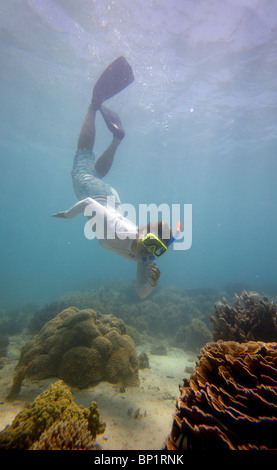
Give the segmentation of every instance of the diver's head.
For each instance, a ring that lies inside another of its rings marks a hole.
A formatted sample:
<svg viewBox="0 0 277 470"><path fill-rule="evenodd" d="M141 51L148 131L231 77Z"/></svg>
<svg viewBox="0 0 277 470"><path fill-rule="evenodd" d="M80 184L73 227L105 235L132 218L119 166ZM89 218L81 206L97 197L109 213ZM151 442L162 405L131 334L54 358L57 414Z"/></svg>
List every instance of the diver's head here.
<svg viewBox="0 0 277 470"><path fill-rule="evenodd" d="M143 245L148 248L151 253L158 257L165 253L167 251L167 247L172 237L172 230L166 222L150 222L147 226L147 234L142 240Z"/></svg>
<svg viewBox="0 0 277 470"><path fill-rule="evenodd" d="M159 257L166 253L168 248L176 239L179 236L181 228L181 222L178 222L176 229L176 231L173 236L171 230L167 223L163 222L155 223L151 222L147 227L148 231L146 236L141 240L143 247L152 253L148 258L144 256L142 261L146 261L148 259L154 259L155 257Z"/></svg>
<svg viewBox="0 0 277 470"><path fill-rule="evenodd" d="M166 252L170 241L172 238L172 232L169 226L166 222L151 222L145 227L139 227L139 233L137 238L132 245L132 251L139 256L141 256L143 260L149 259L153 259L160 256Z"/></svg>
<svg viewBox="0 0 277 470"><path fill-rule="evenodd" d="M167 222L162 222L164 221L159 222L155 222L151 221L147 226L147 233L152 233L156 236L167 246L168 243L172 236L172 231L170 227Z"/></svg>

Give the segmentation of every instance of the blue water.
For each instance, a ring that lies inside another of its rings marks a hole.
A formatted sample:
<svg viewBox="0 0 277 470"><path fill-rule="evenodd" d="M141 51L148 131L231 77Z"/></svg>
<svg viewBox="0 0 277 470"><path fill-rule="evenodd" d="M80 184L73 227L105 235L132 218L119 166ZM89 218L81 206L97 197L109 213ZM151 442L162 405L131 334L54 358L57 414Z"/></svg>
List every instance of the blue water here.
<svg viewBox="0 0 277 470"><path fill-rule="evenodd" d="M0 305L34 302L41 304L56 299L70 290L89 289L121 278L130 284L135 278L135 264L101 248L96 241L87 241L83 232L85 221L83 215L71 220L52 219L50 214L68 208L76 202L70 175L79 132L91 95L93 84L106 66L119 55L124 55L132 66L136 81L108 104L120 115L126 134L107 179L118 191L122 201L137 205L143 203L192 204L193 222L192 245L188 251L172 251L159 261L161 272L160 285L177 285L181 287L209 287L220 290L229 283L238 283L260 291L276 283L277 266L276 221L277 187L276 181L277 167L277 4L275 0L156 0L100 0L0 0L1 158L0 186L1 262ZM95 152L98 157L110 141L110 134L98 116Z"/></svg>

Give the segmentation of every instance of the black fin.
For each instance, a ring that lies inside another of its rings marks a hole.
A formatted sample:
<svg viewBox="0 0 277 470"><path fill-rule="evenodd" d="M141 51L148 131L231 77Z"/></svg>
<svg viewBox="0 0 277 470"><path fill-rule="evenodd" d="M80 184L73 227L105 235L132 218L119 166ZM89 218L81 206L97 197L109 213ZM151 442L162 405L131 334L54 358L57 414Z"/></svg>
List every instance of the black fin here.
<svg viewBox="0 0 277 470"><path fill-rule="evenodd" d="M132 69L125 57L121 56L116 59L106 68L97 81L94 87L93 91L92 104L95 109L99 109L102 103L106 100L110 98L121 91L129 85L134 81L134 77Z"/></svg>

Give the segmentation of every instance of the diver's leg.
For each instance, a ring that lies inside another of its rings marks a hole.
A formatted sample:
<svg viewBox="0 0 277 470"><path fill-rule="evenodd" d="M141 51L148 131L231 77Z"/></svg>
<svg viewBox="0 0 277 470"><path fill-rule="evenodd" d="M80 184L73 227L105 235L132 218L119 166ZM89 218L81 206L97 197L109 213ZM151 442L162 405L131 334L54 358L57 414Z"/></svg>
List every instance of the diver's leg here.
<svg viewBox="0 0 277 470"><path fill-rule="evenodd" d="M95 127L95 123L96 109L91 102L81 128L78 141L78 150L92 150L94 145L96 131ZM111 143L112 149L115 145L115 142L123 139L125 135L119 116L113 111L101 105L100 110L102 115L108 128L113 134L115 141ZM117 142L117 147L119 144Z"/></svg>
<svg viewBox="0 0 277 470"><path fill-rule="evenodd" d="M98 159L95 165L95 168L101 176L105 176L111 168L116 151L121 141L124 136L124 132L120 125L118 128L121 119L117 118L116 125L112 122L110 129L113 133L113 140L109 146ZM96 131L95 128L95 119L96 111L91 102L80 131L78 142L78 150L92 150L94 145ZM115 112L111 112L113 117L116 116L118 117ZM111 126L115 126L115 128L111 127ZM120 139L118 136L119 133Z"/></svg>
<svg viewBox="0 0 277 470"><path fill-rule="evenodd" d="M96 111L92 104L90 103L87 113L83 122L79 136L78 143L78 147L77 145L78 150L92 150L94 145L95 137L95 119Z"/></svg>
<svg viewBox="0 0 277 470"><path fill-rule="evenodd" d="M103 177L107 174L110 169L112 165L116 150L121 142L121 140L114 136L112 141L108 148L102 154L97 161L94 166L97 172Z"/></svg>
<svg viewBox="0 0 277 470"><path fill-rule="evenodd" d="M121 140L124 136L124 132L121 126L120 120L116 114L110 110L101 106L103 102L120 92L134 81L134 77L132 69L126 59L122 56L120 56L107 67L98 79L94 86L92 100L90 105L80 133L78 144L78 150L92 150L94 144L95 134L95 112L99 109L108 127L113 133L117 137Z"/></svg>
<svg viewBox="0 0 277 470"><path fill-rule="evenodd" d="M121 141L125 135L119 116L113 111L103 106L100 107L100 111L103 117L108 128L113 134L113 139L109 147L105 151L99 158L95 164L95 169L101 176L105 176L111 168L116 151Z"/></svg>

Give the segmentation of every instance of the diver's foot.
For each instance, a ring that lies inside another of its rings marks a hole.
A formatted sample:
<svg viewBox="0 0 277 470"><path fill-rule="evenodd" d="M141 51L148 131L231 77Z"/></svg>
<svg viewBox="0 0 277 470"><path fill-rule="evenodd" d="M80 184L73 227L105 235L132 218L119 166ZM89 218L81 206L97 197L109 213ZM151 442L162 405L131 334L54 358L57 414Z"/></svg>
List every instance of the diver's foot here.
<svg viewBox="0 0 277 470"><path fill-rule="evenodd" d="M121 122L119 117L116 112L113 111L102 105L101 105L99 109L108 128L113 134L116 138L121 140L124 138L125 134L124 130L123 130Z"/></svg>

